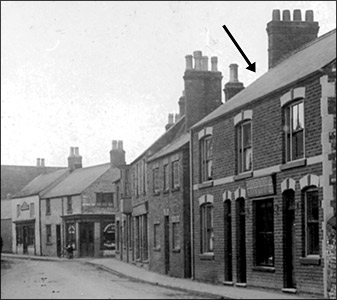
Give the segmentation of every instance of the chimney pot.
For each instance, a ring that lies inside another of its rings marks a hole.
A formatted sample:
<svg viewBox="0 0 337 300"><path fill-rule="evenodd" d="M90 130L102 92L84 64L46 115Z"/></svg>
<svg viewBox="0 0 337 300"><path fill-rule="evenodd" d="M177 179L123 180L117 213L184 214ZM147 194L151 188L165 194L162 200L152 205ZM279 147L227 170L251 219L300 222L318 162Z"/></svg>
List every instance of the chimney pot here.
<svg viewBox="0 0 337 300"><path fill-rule="evenodd" d="M208 57L206 56L202 56L202 64L201 66L203 71L208 71Z"/></svg>
<svg viewBox="0 0 337 300"><path fill-rule="evenodd" d="M295 9L293 12L293 21L300 21L302 20L301 15L301 10L299 9Z"/></svg>
<svg viewBox="0 0 337 300"><path fill-rule="evenodd" d="M173 121L174 115L170 113L168 116L168 124L173 124L174 122Z"/></svg>
<svg viewBox="0 0 337 300"><path fill-rule="evenodd" d="M197 70L201 70L201 63L202 55L202 51L194 51L193 53L195 61L195 64L194 69Z"/></svg>
<svg viewBox="0 0 337 300"><path fill-rule="evenodd" d="M290 21L290 10L283 10L283 14L282 19L284 21Z"/></svg>
<svg viewBox="0 0 337 300"><path fill-rule="evenodd" d="M175 114L175 123L177 123L179 119L179 114Z"/></svg>
<svg viewBox="0 0 337 300"><path fill-rule="evenodd" d="M193 68L193 56L191 55L187 55L185 56L186 62L186 70L192 70Z"/></svg>
<svg viewBox="0 0 337 300"><path fill-rule="evenodd" d="M218 71L217 65L218 63L218 58L216 57L211 57L211 71Z"/></svg>
<svg viewBox="0 0 337 300"><path fill-rule="evenodd" d="M74 154L74 147L70 147L70 156L73 156Z"/></svg>
<svg viewBox="0 0 337 300"><path fill-rule="evenodd" d="M123 142L124 141L120 140L118 142L118 150L123 150Z"/></svg>
<svg viewBox="0 0 337 300"><path fill-rule="evenodd" d="M308 22L314 22L314 15L313 10L307 10L305 14L305 21Z"/></svg>
<svg viewBox="0 0 337 300"><path fill-rule="evenodd" d="M112 148L113 150L117 149L117 140L112 140Z"/></svg>
<svg viewBox="0 0 337 300"><path fill-rule="evenodd" d="M280 21L280 10L278 9L274 9L272 13L272 20L275 21Z"/></svg>
<svg viewBox="0 0 337 300"><path fill-rule="evenodd" d="M41 167L45 167L45 159L43 158L42 157L40 163L41 161Z"/></svg>
<svg viewBox="0 0 337 300"><path fill-rule="evenodd" d="M230 71L230 80L228 81L233 82L238 82L238 65L236 64L231 64L229 65Z"/></svg>
<svg viewBox="0 0 337 300"><path fill-rule="evenodd" d="M39 168L40 164L40 158L37 158L37 165Z"/></svg>

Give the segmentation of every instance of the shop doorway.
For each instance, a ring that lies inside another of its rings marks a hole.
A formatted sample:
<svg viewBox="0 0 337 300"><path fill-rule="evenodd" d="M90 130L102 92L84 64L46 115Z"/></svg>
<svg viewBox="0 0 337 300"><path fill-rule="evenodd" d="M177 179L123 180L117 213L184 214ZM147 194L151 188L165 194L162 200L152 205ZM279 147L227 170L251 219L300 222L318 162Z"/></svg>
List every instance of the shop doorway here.
<svg viewBox="0 0 337 300"><path fill-rule="evenodd" d="M94 257L94 223L92 222L84 222L79 224L80 230L80 257Z"/></svg>
<svg viewBox="0 0 337 300"><path fill-rule="evenodd" d="M245 202L244 198L240 198L236 200L237 211L237 215L236 213L237 221L237 229L238 227L237 234L237 282L240 283L246 283L246 247L245 220Z"/></svg>

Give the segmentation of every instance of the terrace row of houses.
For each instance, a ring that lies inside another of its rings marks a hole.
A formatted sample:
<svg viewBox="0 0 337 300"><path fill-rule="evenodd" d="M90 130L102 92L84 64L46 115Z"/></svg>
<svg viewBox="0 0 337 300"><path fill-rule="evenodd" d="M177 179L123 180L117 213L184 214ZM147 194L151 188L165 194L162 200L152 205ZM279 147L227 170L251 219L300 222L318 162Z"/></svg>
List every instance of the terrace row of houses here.
<svg viewBox="0 0 337 300"><path fill-rule="evenodd" d="M267 287L285 291L329 297L336 296L335 258L336 198L336 141L336 30L331 31L317 38L319 26L314 20L312 11L306 11L305 20L301 21L301 11L295 10L291 21L289 10L282 11L274 10L272 19L267 25L269 48L269 70L245 89L238 77L238 65L230 64L230 80L224 85L225 103L221 103L222 75L218 70L216 57L211 57L211 67L208 66L208 58L198 51L186 56L183 93L179 100L179 115L170 114L166 131L130 164L126 164L122 141L113 141L109 164L84 168L77 147L71 149L67 168L38 176L12 198L13 253L61 256L66 245L73 244L76 257L89 256L110 256L162 274L243 287Z"/></svg>

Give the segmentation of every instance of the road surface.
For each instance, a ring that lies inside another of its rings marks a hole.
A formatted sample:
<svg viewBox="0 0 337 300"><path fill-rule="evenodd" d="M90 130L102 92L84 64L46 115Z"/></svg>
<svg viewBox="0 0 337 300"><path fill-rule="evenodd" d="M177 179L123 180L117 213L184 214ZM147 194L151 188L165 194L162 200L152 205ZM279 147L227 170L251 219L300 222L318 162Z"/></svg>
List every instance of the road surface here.
<svg viewBox="0 0 337 300"><path fill-rule="evenodd" d="M210 299L197 294L188 293L135 281L112 274L96 266L90 265L78 260L64 261L45 261L20 259L2 258L1 263L1 299Z"/></svg>

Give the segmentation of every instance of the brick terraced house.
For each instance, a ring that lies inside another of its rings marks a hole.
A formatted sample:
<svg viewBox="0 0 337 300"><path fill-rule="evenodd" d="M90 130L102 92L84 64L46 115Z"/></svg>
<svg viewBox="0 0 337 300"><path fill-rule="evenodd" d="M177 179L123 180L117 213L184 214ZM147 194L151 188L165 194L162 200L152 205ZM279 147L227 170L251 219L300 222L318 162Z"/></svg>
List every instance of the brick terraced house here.
<svg viewBox="0 0 337 300"><path fill-rule="evenodd" d="M305 20L301 21L301 11L294 9L293 20L290 20L290 11L285 10L281 21L280 10L273 10L273 20L267 24L269 47L269 70L249 86L233 96L225 87L226 102L191 127L191 184L193 188L191 213L192 217L192 246L193 278L204 281L219 282L240 287L266 287L294 293L309 294L318 297L327 296L328 268L326 230L327 222L333 220L335 205L333 190L335 186L335 167L331 162L331 136L336 131L335 116L329 112L331 104L336 106L336 30L331 31L317 38L319 26L313 19L313 11L306 11ZM231 65L231 82L237 82L237 70L235 65Z"/></svg>

